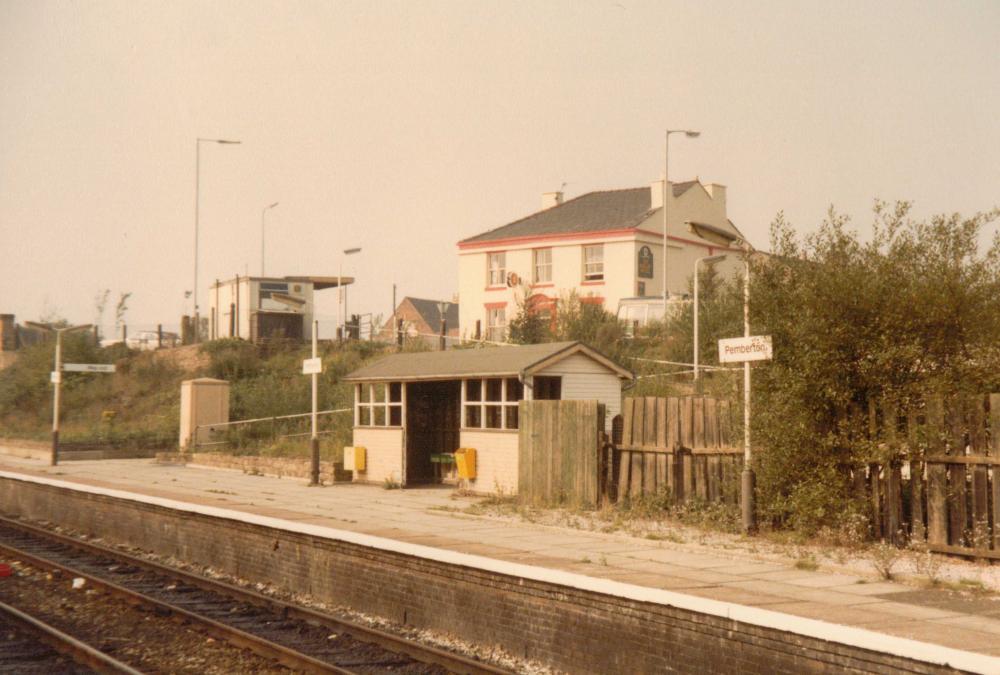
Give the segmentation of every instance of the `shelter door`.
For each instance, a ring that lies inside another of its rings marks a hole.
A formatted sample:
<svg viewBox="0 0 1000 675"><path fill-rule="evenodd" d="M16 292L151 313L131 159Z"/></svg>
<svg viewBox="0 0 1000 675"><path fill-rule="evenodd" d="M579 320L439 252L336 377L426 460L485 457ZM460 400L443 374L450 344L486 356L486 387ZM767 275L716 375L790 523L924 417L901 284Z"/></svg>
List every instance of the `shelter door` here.
<svg viewBox="0 0 1000 675"><path fill-rule="evenodd" d="M409 485L436 482L435 464L431 460L432 455L452 453L460 446L460 435L461 381L456 381L407 383L406 446L406 470L405 483Z"/></svg>

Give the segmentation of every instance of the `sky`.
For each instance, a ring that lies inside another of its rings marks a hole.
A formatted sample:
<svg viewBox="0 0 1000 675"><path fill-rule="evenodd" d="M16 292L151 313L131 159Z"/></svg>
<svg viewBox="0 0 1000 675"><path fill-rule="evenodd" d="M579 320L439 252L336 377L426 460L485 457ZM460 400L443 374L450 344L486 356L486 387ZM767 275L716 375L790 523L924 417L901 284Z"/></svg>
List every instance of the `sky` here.
<svg viewBox="0 0 1000 675"><path fill-rule="evenodd" d="M673 182L696 178L726 185L729 217L758 248L768 248L768 226L780 210L802 233L814 230L832 204L865 233L874 199L914 201L916 216L983 211L1000 205L1000 2L738 2L536 1L193 2L0 0L0 313L14 313L18 321L56 315L81 323L94 321L96 295L129 293L127 320L131 330L178 325L194 275L196 138L239 139L240 145L201 144L199 270L202 313L207 313L207 287L214 279L260 273L262 208L280 202L266 217L266 271L270 275L356 276L350 310L390 315L393 294L449 300L458 292L457 241L537 211L542 193L564 187L567 199L592 190L642 186L662 176L665 128L697 128L701 138L671 137L669 174ZM335 290L317 293L319 318L334 320ZM362 252L344 259L343 248L362 247Z"/></svg>

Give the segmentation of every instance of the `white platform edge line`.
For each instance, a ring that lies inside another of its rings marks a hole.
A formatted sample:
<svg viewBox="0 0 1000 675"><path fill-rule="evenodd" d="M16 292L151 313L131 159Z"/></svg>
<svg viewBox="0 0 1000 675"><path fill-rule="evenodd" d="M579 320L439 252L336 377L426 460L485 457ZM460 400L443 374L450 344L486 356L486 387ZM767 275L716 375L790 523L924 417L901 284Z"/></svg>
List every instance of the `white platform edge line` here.
<svg viewBox="0 0 1000 675"><path fill-rule="evenodd" d="M0 470L0 478L55 487L153 505L171 509L309 535L486 571L637 601L664 605L843 645L967 671L988 674L1000 673L1000 658L804 617L658 589L645 587L558 570L503 561L481 556L456 552L323 526L312 525L228 509L201 505L125 491Z"/></svg>

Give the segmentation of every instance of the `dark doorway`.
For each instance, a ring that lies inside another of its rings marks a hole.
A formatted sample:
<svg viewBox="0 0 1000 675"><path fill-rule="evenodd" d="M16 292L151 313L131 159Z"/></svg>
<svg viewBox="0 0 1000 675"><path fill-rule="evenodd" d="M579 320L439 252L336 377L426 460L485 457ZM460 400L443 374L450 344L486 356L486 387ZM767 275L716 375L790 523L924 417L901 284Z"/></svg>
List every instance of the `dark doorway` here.
<svg viewBox="0 0 1000 675"><path fill-rule="evenodd" d="M405 485L412 485L439 482L443 464L438 456L458 450L460 442L461 381L456 381L408 383L406 395L406 450Z"/></svg>

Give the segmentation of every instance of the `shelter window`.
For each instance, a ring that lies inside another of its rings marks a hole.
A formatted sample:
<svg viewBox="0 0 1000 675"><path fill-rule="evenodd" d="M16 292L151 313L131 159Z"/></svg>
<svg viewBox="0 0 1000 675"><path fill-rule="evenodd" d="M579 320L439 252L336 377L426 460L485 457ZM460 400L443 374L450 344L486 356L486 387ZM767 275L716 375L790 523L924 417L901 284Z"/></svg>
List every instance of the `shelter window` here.
<svg viewBox="0 0 1000 675"><path fill-rule="evenodd" d="M505 252L488 253L488 286L492 287L505 285L506 281L506 275Z"/></svg>
<svg viewBox="0 0 1000 675"><path fill-rule="evenodd" d="M465 429L475 429L479 428L517 430L519 424L518 403L523 397L523 386L517 378L487 378L465 380L463 392L463 420Z"/></svg>
<svg viewBox="0 0 1000 675"><path fill-rule="evenodd" d="M543 249L536 249L533 251L534 263L534 276L533 283L548 283L552 281L552 248L545 248Z"/></svg>
<svg viewBox="0 0 1000 675"><path fill-rule="evenodd" d="M355 426L390 427L397 427L402 426L403 409L403 388L401 382L391 383L366 383L356 385L355 402Z"/></svg>
<svg viewBox="0 0 1000 675"><path fill-rule="evenodd" d="M604 271L603 244L583 246L584 262L584 281L600 281L604 279Z"/></svg>

